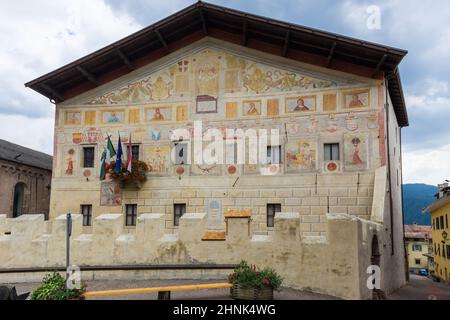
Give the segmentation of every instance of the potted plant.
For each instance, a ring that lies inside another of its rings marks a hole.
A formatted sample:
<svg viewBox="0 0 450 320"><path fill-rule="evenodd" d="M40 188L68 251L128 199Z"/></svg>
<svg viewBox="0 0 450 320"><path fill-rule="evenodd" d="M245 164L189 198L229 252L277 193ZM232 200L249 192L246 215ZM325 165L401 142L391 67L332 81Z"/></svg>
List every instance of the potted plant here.
<svg viewBox="0 0 450 320"><path fill-rule="evenodd" d="M82 285L81 289L70 289L66 288L66 281L59 273L55 272L45 276L41 284L31 295L31 300L85 300L83 295L86 290L86 286Z"/></svg>
<svg viewBox="0 0 450 320"><path fill-rule="evenodd" d="M147 173L149 170L148 166L145 162L137 160L132 160L132 171L130 172L127 171L127 164L125 163L122 164L122 169L120 173L116 171L115 162L112 162L108 172L109 172L111 178L116 182L120 183L121 186L124 187L129 184L136 186L137 188L141 188L142 183L144 183L147 179Z"/></svg>
<svg viewBox="0 0 450 320"><path fill-rule="evenodd" d="M282 279L273 269L267 268L261 270L253 265L249 265L246 261L242 261L237 268L234 269L234 273L229 276L228 280L233 286L231 289L231 295L233 299L240 300L273 300L273 291L280 288L282 283Z"/></svg>

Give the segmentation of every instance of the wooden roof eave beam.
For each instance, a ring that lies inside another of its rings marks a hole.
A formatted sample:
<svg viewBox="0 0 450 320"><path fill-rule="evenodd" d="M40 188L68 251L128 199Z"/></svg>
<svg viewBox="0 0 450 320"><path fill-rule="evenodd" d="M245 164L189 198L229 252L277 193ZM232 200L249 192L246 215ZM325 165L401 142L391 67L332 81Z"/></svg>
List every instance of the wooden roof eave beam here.
<svg viewBox="0 0 450 320"><path fill-rule="evenodd" d="M202 9L199 9L199 12L202 25L202 30L204 35L207 36L208 34L208 32L206 20L204 12Z"/></svg>
<svg viewBox="0 0 450 320"><path fill-rule="evenodd" d="M287 53L289 49L290 37L290 31L288 30L286 34L286 36L284 42L283 50L282 55L284 57L286 57Z"/></svg>
<svg viewBox="0 0 450 320"><path fill-rule="evenodd" d="M159 31L160 30L155 29L155 31L154 31L158 38L161 43L167 52L168 50L169 52L169 48L167 43L162 35Z"/></svg>
<svg viewBox="0 0 450 320"><path fill-rule="evenodd" d="M64 101L64 98L62 94L58 91L47 84L43 83L45 84L41 84L41 87L46 91L50 93L54 96L53 100L60 102L60 101Z"/></svg>
<svg viewBox="0 0 450 320"><path fill-rule="evenodd" d="M134 70L135 68L135 67L124 53L118 48L116 50L117 55L121 58L124 63L130 70Z"/></svg>
<svg viewBox="0 0 450 320"><path fill-rule="evenodd" d="M330 68L334 55L337 44L337 42L334 42L330 50L329 54L327 58L327 63L326 67L329 68Z"/></svg>
<svg viewBox="0 0 450 320"><path fill-rule="evenodd" d="M100 86L101 85L100 81L97 80L96 77L84 68L80 66L76 66L76 69L92 83L96 85L96 86Z"/></svg>
<svg viewBox="0 0 450 320"><path fill-rule="evenodd" d="M248 24L247 20L244 20L243 25L242 43L243 46L247 46L248 40Z"/></svg>
<svg viewBox="0 0 450 320"><path fill-rule="evenodd" d="M384 54L377 65L372 75L372 77L375 77L378 73L386 60L388 56L387 54Z"/></svg>

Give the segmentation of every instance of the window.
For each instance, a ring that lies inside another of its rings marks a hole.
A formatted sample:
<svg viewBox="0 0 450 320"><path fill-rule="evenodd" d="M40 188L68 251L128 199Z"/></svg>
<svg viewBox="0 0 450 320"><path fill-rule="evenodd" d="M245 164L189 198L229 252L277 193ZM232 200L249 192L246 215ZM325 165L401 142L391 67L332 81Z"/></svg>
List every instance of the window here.
<svg viewBox="0 0 450 320"><path fill-rule="evenodd" d="M447 245L446 247L447 255L447 259L450 259L450 245Z"/></svg>
<svg viewBox="0 0 450 320"><path fill-rule="evenodd" d="M267 204L267 227L274 227L274 222L275 214L281 212L281 204Z"/></svg>
<svg viewBox="0 0 450 320"><path fill-rule="evenodd" d="M267 152L268 164L281 164L281 146L268 146L267 148Z"/></svg>
<svg viewBox="0 0 450 320"><path fill-rule="evenodd" d="M445 218L446 224L446 228L449 228L448 223L448 216L446 213Z"/></svg>
<svg viewBox="0 0 450 320"><path fill-rule="evenodd" d="M437 250L436 243L434 243L434 252L436 256L437 254Z"/></svg>
<svg viewBox="0 0 450 320"><path fill-rule="evenodd" d="M442 244L442 257L445 258L446 256L446 254L445 249L446 249L444 244Z"/></svg>
<svg viewBox="0 0 450 320"><path fill-rule="evenodd" d="M184 143L176 143L175 146L175 164L178 165L182 165L187 164L188 150L188 144Z"/></svg>
<svg viewBox="0 0 450 320"><path fill-rule="evenodd" d="M179 221L182 216L186 213L186 204L174 204L174 226L179 226Z"/></svg>
<svg viewBox="0 0 450 320"><path fill-rule="evenodd" d="M421 263L421 259L415 259L415 263L416 265L420 265Z"/></svg>
<svg viewBox="0 0 450 320"><path fill-rule="evenodd" d="M441 216L440 219L440 225L441 229L444 229L445 228L444 221L444 216Z"/></svg>
<svg viewBox="0 0 450 320"><path fill-rule="evenodd" d="M131 150L132 156L132 160L139 160L140 156L140 146L138 145L132 145ZM127 147L127 158L129 158L129 150Z"/></svg>
<svg viewBox="0 0 450 320"><path fill-rule="evenodd" d="M413 244L413 251L422 251L422 245L418 244Z"/></svg>
<svg viewBox="0 0 450 320"><path fill-rule="evenodd" d="M439 230L440 228L439 219L440 218L436 217L436 229Z"/></svg>
<svg viewBox="0 0 450 320"><path fill-rule="evenodd" d="M93 168L94 166L94 158L95 148L93 147L84 147L83 150L83 168Z"/></svg>
<svg viewBox="0 0 450 320"><path fill-rule="evenodd" d="M83 226L91 226L92 224L92 205L81 205L81 212L83 219Z"/></svg>
<svg viewBox="0 0 450 320"><path fill-rule="evenodd" d="M336 161L340 160L340 155L339 144L337 143L333 143L331 144L324 144L324 160L327 161Z"/></svg>
<svg viewBox="0 0 450 320"><path fill-rule="evenodd" d="M137 205L135 204L127 204L126 207L126 226L136 226L137 214Z"/></svg>

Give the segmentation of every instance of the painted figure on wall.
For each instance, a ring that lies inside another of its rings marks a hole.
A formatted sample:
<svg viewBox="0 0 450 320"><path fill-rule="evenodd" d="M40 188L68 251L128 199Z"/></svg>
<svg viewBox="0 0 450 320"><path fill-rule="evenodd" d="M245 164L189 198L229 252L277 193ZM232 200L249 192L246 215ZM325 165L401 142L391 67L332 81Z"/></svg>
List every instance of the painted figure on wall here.
<svg viewBox="0 0 450 320"><path fill-rule="evenodd" d="M351 108L362 107L364 105L362 101L360 100L358 95L356 94L355 93L352 97L352 99L349 104L350 109Z"/></svg>
<svg viewBox="0 0 450 320"><path fill-rule="evenodd" d="M161 114L161 110L160 108L156 108L154 112L154 114L152 118L153 121L163 121L164 119L164 117L162 113Z"/></svg>
<svg viewBox="0 0 450 320"><path fill-rule="evenodd" d="M68 176L72 176L74 175L75 161L75 157L76 153L74 149L70 148L67 152L66 164L65 175Z"/></svg>
<svg viewBox="0 0 450 320"><path fill-rule="evenodd" d="M121 189L120 187L117 183L113 182L103 182L101 185L101 190L100 205L103 206L119 206L122 204L121 195Z"/></svg>
<svg viewBox="0 0 450 320"><path fill-rule="evenodd" d="M297 100L297 105L294 109L294 111L307 111L311 110L310 107L305 106L305 104L304 100L300 98L300 99Z"/></svg>
<svg viewBox="0 0 450 320"><path fill-rule="evenodd" d="M66 114L65 124L68 125L80 125L81 123L81 113L79 112L73 112L68 111Z"/></svg>
<svg viewBox="0 0 450 320"><path fill-rule="evenodd" d="M351 140L354 147L352 159L352 163L355 165L362 165L363 163L363 162L360 157L360 150L359 148L361 141L359 138L355 138Z"/></svg>
<svg viewBox="0 0 450 320"><path fill-rule="evenodd" d="M286 154L287 172L296 172L304 170L312 170L316 168L316 149L312 141L292 141L286 144Z"/></svg>
<svg viewBox="0 0 450 320"><path fill-rule="evenodd" d="M351 171L354 170L360 170L367 169L367 138L362 135L346 135L345 138L344 150L345 154L345 165L346 169Z"/></svg>
<svg viewBox="0 0 450 320"><path fill-rule="evenodd" d="M108 123L116 123L120 122L120 119L118 118L116 113L114 112L112 112L109 119L108 118Z"/></svg>
<svg viewBox="0 0 450 320"><path fill-rule="evenodd" d="M298 112L302 112L315 111L316 109L316 98L315 96L311 96L309 97L305 97L287 98L286 101L286 113Z"/></svg>
<svg viewBox="0 0 450 320"><path fill-rule="evenodd" d="M172 107L168 106L169 107L157 107L147 108L145 111L146 117L146 121L152 122L156 122L169 121L172 119Z"/></svg>
<svg viewBox="0 0 450 320"><path fill-rule="evenodd" d="M110 124L116 124L123 123L124 117L124 111L104 111L102 121L103 119L103 123Z"/></svg>
<svg viewBox="0 0 450 320"><path fill-rule="evenodd" d="M157 146L153 147L148 147L144 149L145 157L147 163L149 168L149 173L152 175L156 175L167 174L169 170L170 154L170 150L169 146Z"/></svg>
<svg viewBox="0 0 450 320"><path fill-rule="evenodd" d="M344 95L345 103L346 104L344 104L346 108L355 108L368 107L370 104L370 92L367 88L366 90L361 90L349 92Z"/></svg>

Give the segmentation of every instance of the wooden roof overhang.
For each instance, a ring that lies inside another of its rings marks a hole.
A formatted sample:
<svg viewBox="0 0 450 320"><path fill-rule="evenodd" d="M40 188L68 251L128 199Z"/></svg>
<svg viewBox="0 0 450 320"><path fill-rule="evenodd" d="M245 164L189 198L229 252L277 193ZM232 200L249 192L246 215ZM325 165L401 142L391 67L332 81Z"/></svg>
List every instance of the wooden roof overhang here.
<svg viewBox="0 0 450 320"><path fill-rule="evenodd" d="M199 1L192 5L160 21L106 47L25 84L28 87L47 97L56 103L64 101L113 80L207 36L261 51L318 66L366 77L380 79L384 76L388 78L388 88L399 125L403 127L408 126L408 119L398 67L408 51L377 44L259 16Z"/></svg>

